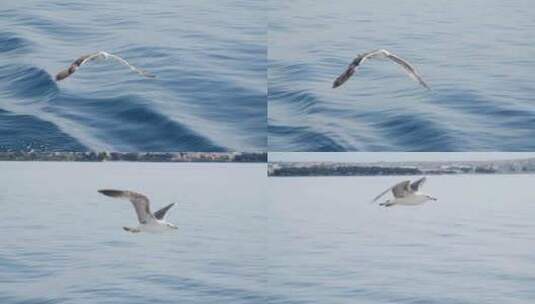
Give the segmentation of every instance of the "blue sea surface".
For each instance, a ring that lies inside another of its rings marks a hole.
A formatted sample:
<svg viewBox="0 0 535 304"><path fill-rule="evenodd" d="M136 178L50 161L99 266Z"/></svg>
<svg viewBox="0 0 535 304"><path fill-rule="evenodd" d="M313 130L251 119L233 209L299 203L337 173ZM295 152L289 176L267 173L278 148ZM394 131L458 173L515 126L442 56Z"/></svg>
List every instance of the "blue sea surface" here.
<svg viewBox="0 0 535 304"><path fill-rule="evenodd" d="M422 190L436 197L438 201L410 207L404 206L385 208L369 202L389 186L404 180L418 178L407 176L370 177L297 177L269 178L268 186L270 199L266 216L269 220L268 231L268 267L267 280L274 304L356 303L363 304L478 304L489 303L532 304L535 298L535 208L535 195L529 190L535 182L535 175L464 175L460 176L429 176Z"/></svg>
<svg viewBox="0 0 535 304"><path fill-rule="evenodd" d="M1 175L0 212L5 215L0 224L0 304L113 303L265 303L269 294L265 288L266 204L265 186L267 181L265 164L230 164L108 163L0 162ZM122 226L137 226L137 218L130 202L103 196L96 191L103 188L129 189L141 192L150 197L153 211L173 202L178 203L167 213L167 220L177 225L178 230L160 234L134 234L123 231Z"/></svg>
<svg viewBox="0 0 535 304"><path fill-rule="evenodd" d="M138 151L265 151L267 138L266 115L267 23L266 2L252 0L194 1L157 0L153 1L50 1L4 0L0 6L0 151L85 151L89 150ZM144 78L112 60L84 65L72 76L60 82L54 82L54 75L71 64L78 56L103 50L119 55L134 65L157 76L154 80Z"/></svg>
<svg viewBox="0 0 535 304"><path fill-rule="evenodd" d="M293 1L269 0L268 68L268 145L270 151L522 151L535 150L535 88L533 76L535 69L535 2L522 0L503 1L495 0L445 0L429 1L423 0L401 1L387 0L365 1L341 0L297 0ZM380 48L387 49L412 63L433 90L428 91L406 76L402 69L392 62L367 61L350 80L336 90L331 88L334 80L358 54Z"/></svg>

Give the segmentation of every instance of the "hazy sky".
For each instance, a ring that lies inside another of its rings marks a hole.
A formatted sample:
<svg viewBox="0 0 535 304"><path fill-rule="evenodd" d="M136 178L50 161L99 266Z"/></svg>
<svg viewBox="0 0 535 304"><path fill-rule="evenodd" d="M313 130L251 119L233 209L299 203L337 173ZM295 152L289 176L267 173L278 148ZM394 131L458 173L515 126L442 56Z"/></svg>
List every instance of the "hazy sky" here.
<svg viewBox="0 0 535 304"><path fill-rule="evenodd" d="M388 161L424 161L447 160L484 160L507 159L526 158L535 157L535 152L443 152L341 152L334 152L330 153L326 152L269 152L269 161L325 161L348 162L365 162Z"/></svg>

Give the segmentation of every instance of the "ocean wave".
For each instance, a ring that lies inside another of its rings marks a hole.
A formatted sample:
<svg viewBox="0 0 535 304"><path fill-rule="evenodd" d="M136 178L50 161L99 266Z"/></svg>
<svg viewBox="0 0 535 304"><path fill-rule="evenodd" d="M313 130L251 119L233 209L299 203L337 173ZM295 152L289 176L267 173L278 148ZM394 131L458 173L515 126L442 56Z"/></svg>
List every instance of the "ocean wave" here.
<svg viewBox="0 0 535 304"><path fill-rule="evenodd" d="M204 3L174 4L167 1L160 1L145 9L102 1L74 4L46 3L36 4L36 10L28 10L22 5L12 3L0 13L0 25L10 31L0 32L0 106L3 111L2 132L11 136L2 138L2 150L21 149L25 147L37 147L41 150L56 150L179 151L263 151L267 144L265 71L266 65L265 25L259 24L256 15L263 11L263 5L232 1L216 8ZM56 84L54 74L67 67L79 56L100 50L116 53L135 65L156 75L156 79L145 80L119 64L109 61L84 65L68 79ZM36 138L40 127L55 135ZM185 18L175 18L178 8ZM205 21L201 27L197 22L199 18Z"/></svg>

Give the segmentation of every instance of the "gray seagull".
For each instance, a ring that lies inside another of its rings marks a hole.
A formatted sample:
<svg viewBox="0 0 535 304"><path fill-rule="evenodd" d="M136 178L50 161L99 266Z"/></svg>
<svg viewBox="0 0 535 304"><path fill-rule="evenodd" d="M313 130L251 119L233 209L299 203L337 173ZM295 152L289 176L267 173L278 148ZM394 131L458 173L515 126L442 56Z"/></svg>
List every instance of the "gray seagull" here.
<svg viewBox="0 0 535 304"><path fill-rule="evenodd" d="M134 233L143 232L148 232L155 233L178 229L176 225L169 223L165 221L165 216L167 212L175 203L170 204L151 214L149 200L145 195L131 191L112 190L107 189L103 190L98 190L98 192L104 195L116 198L128 199L133 205L136 212L139 224L136 228L124 227L122 228L126 231Z"/></svg>
<svg viewBox="0 0 535 304"><path fill-rule="evenodd" d="M430 87L426 84L422 78L417 72L415 68L407 61L395 55L384 49L380 49L358 55L351 63L345 71L335 80L333 84L333 88L337 88L347 81L355 72L360 65L369 59L389 59L398 64L406 71L409 76L419 82L424 88L430 89Z"/></svg>
<svg viewBox="0 0 535 304"><path fill-rule="evenodd" d="M394 199L385 201L387 202L379 204L380 206L389 207L396 205L419 205L424 203L428 201L436 201L437 199L429 195L420 192L421 187L426 182L426 177L423 177L418 180L412 183L408 180L399 183L387 189L372 200L372 203L377 201L380 198L392 190L392 192Z"/></svg>
<svg viewBox="0 0 535 304"><path fill-rule="evenodd" d="M82 65L89 62L94 61L102 61L108 59L113 59L125 65L135 72L145 77L151 78L155 78L155 76L143 70L137 68L129 63L124 59L116 55L108 53L103 51L100 51L95 53L87 55L82 56L75 61L66 69L59 72L55 77L56 81L60 81L68 77L72 74Z"/></svg>

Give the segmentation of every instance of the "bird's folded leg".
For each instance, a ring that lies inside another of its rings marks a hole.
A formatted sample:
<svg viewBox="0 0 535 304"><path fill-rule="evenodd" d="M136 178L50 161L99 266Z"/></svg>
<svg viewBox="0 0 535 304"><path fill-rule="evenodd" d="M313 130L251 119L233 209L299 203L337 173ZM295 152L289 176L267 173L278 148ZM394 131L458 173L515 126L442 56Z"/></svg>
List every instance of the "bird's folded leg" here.
<svg viewBox="0 0 535 304"><path fill-rule="evenodd" d="M140 231L141 230L127 227L123 227L124 230L132 233L139 233Z"/></svg>
<svg viewBox="0 0 535 304"><path fill-rule="evenodd" d="M394 205L394 204L390 202L385 202L378 205L381 205L379 206L390 207Z"/></svg>

